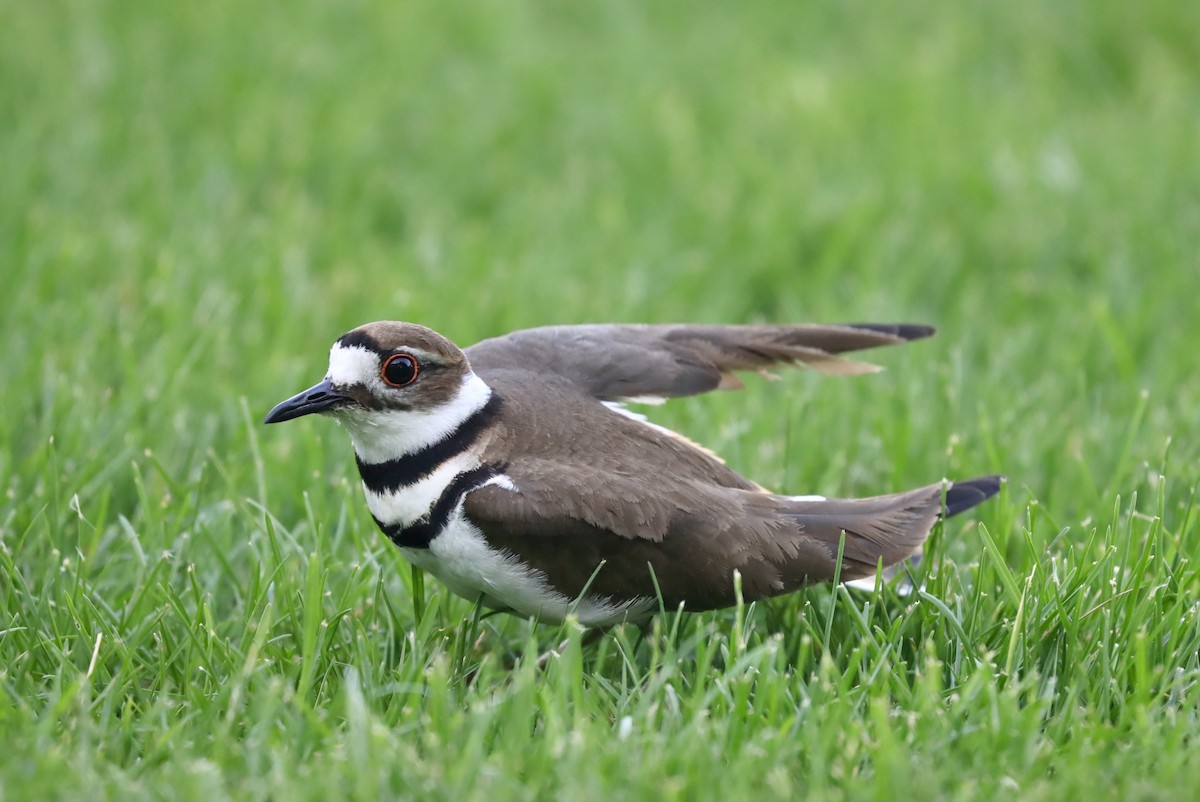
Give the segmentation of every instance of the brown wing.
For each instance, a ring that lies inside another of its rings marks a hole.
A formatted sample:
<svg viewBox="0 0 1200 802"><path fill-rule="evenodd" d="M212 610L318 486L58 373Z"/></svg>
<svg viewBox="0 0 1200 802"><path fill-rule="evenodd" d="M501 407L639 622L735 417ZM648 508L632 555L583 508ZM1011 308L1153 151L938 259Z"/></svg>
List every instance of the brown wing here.
<svg viewBox="0 0 1200 802"><path fill-rule="evenodd" d="M795 325L608 325L554 326L523 330L480 342L465 350L475 370L529 368L566 377L594 399L609 400L686 396L714 390L741 387L736 371L763 371L779 365L805 365L830 374L853 374L877 370L874 366L842 359L837 354L924 338L934 334L933 327L903 324Z"/></svg>
<svg viewBox="0 0 1200 802"><path fill-rule="evenodd" d="M674 482L666 477L652 483L635 477L605 474L585 466L541 464L527 461L506 471L515 489L490 484L467 495L464 510L494 548L510 551L546 574L559 591L573 598L584 592L619 599L654 597L658 588L668 608L683 603L690 611L723 607L734 603L733 571L740 572L746 601L789 592L805 583L832 580L842 531L845 537L842 579L869 576L881 559L886 566L905 559L920 547L942 510L942 483L895 495L855 500L806 501L753 491ZM991 477L949 487L950 512L959 512L994 494L998 481Z"/></svg>

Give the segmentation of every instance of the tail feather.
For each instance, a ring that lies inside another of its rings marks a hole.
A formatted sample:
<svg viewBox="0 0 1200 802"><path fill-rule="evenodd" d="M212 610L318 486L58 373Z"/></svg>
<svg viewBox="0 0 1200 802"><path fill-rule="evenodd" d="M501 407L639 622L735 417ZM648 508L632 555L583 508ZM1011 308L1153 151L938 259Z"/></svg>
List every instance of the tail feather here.
<svg viewBox="0 0 1200 802"><path fill-rule="evenodd" d="M999 492L1003 477L998 475L989 475L951 484L946 492L945 503L945 517L951 517L974 507L990 498Z"/></svg>
<svg viewBox="0 0 1200 802"><path fill-rule="evenodd" d="M847 324L849 328L875 332L894 336L906 341L926 338L932 336L936 330L932 326L917 324L886 324L864 323Z"/></svg>
<svg viewBox="0 0 1200 802"><path fill-rule="evenodd" d="M825 544L835 560L840 545L843 555L841 577L846 580L872 575L881 560L886 567L903 561L919 551L937 520L963 512L994 496L999 490L1002 478L998 476L986 476L946 485L939 483L898 494L859 499L792 500L784 513L798 522L807 536ZM806 576L814 580L810 564ZM831 561L829 575L831 579L834 565Z"/></svg>

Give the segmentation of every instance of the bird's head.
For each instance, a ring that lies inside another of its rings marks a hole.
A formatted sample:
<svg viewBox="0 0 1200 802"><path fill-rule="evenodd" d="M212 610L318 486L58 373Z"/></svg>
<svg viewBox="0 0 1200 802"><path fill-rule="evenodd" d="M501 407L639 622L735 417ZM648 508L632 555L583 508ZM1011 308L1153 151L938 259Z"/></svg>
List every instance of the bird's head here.
<svg viewBox="0 0 1200 802"><path fill-rule="evenodd" d="M331 347L328 372L322 381L275 406L265 418L265 423L277 423L316 413L330 414L347 428L361 458L373 452L386 452L387 458L408 452L487 401L490 391L472 372L466 355L451 341L425 326L409 323L386 321L365 324L339 337Z"/></svg>

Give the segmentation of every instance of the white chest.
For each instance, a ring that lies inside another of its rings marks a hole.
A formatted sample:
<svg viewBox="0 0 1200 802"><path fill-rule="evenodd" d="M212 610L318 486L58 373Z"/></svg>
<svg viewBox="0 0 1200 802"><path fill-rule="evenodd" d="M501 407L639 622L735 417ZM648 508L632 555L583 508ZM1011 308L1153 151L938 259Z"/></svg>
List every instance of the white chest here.
<svg viewBox="0 0 1200 802"><path fill-rule="evenodd" d="M383 493L373 491L364 484L364 490L368 506L373 516L379 521L389 524L407 526L429 514L433 507L453 481L456 476L479 467L482 460L474 453L464 452L445 461L428 475L413 484L405 486L397 490Z"/></svg>

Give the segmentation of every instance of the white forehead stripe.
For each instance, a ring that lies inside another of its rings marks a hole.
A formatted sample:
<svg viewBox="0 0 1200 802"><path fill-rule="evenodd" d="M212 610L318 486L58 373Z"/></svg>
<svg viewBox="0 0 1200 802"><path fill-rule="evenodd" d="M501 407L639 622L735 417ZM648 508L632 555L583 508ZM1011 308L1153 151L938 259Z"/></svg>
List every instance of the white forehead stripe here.
<svg viewBox="0 0 1200 802"><path fill-rule="evenodd" d="M327 376L334 385L346 385L366 382L378 376L379 366L379 356L374 352L360 346L345 346L335 343L330 351L329 368Z"/></svg>

